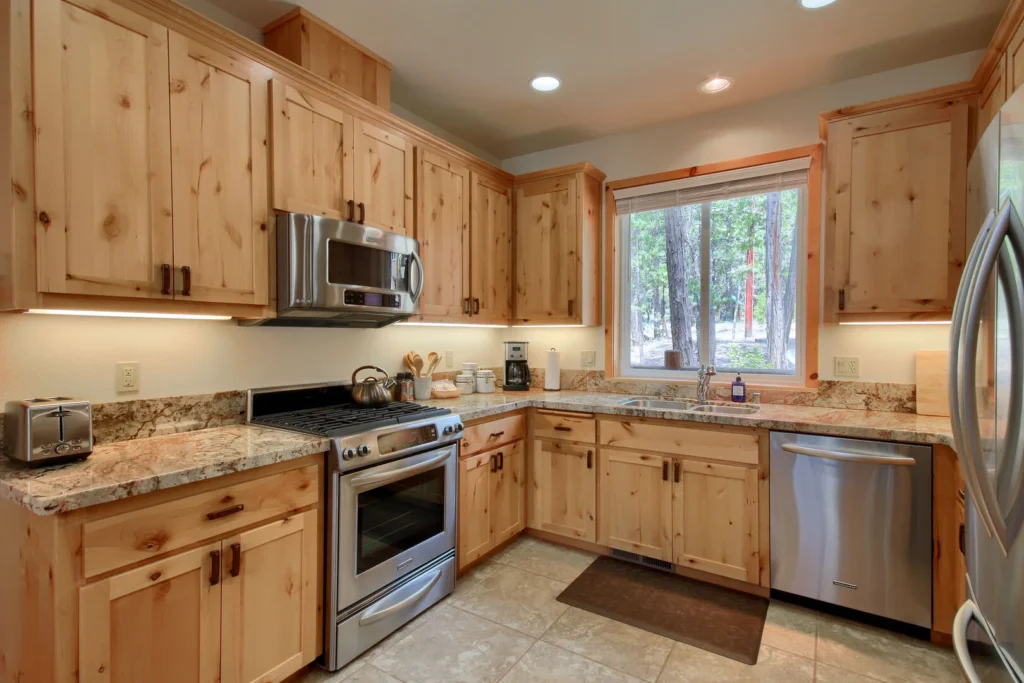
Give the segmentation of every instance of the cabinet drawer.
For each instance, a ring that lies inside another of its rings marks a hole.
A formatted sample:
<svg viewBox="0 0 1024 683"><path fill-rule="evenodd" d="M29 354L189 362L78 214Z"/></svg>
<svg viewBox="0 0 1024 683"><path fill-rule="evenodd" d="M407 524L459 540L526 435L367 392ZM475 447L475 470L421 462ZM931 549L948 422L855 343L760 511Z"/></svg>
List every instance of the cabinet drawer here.
<svg viewBox="0 0 1024 683"><path fill-rule="evenodd" d="M318 467L312 465L151 506L83 524L84 576L88 578L252 525L273 517L316 504L320 497Z"/></svg>
<svg viewBox="0 0 1024 683"><path fill-rule="evenodd" d="M585 414L561 413L546 411L537 411L534 415L533 429L535 437L547 438L588 443L596 443L596 420Z"/></svg>
<svg viewBox="0 0 1024 683"><path fill-rule="evenodd" d="M519 414L482 423L466 428L460 443L460 457L469 456L525 437L526 428L524 415Z"/></svg>
<svg viewBox="0 0 1024 683"><path fill-rule="evenodd" d="M745 432L723 431L712 429L701 429L647 423L642 420L620 421L601 420L601 444L618 448L643 450L666 454L696 457L752 465L758 464L758 435L755 431Z"/></svg>

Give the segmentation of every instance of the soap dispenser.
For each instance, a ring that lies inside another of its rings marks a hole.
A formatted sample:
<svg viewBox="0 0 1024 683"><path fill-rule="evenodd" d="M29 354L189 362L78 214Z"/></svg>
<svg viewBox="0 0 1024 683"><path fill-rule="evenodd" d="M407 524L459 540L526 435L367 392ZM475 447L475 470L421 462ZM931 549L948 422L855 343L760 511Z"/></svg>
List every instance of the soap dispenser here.
<svg viewBox="0 0 1024 683"><path fill-rule="evenodd" d="M731 396L733 402L745 402L745 384L738 373L735 380L731 386Z"/></svg>

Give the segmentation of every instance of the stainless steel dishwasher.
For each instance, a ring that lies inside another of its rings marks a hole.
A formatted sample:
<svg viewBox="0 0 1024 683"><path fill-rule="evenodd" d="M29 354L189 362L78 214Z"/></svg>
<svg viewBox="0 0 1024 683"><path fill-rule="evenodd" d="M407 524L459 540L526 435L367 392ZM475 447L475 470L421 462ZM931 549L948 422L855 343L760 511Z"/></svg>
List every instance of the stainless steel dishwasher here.
<svg viewBox="0 0 1024 683"><path fill-rule="evenodd" d="M932 448L923 446L777 432L772 432L770 458L771 588L927 628L931 628L932 570Z"/></svg>

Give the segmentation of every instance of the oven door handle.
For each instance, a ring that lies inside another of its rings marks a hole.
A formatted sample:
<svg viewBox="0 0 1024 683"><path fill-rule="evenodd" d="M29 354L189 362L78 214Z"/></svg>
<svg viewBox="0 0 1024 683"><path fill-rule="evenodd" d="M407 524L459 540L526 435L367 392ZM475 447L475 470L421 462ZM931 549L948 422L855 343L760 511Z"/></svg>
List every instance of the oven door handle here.
<svg viewBox="0 0 1024 683"><path fill-rule="evenodd" d="M414 465L376 474L365 474L353 478L349 484L351 488L357 492L366 490L398 481L434 468L443 463L451 456L452 451L448 449L439 455Z"/></svg>
<svg viewBox="0 0 1024 683"><path fill-rule="evenodd" d="M390 606L384 608L369 612L360 617L359 622L359 626L367 626L406 609L420 600L435 586L441 577L442 573L442 569L435 569L427 580L424 586L418 589L411 595Z"/></svg>
<svg viewBox="0 0 1024 683"><path fill-rule="evenodd" d="M413 304L417 303L423 290L425 279L425 271L421 260L418 254L414 249L410 253L413 260L416 264L418 269L418 285L414 294L412 295L413 299Z"/></svg>

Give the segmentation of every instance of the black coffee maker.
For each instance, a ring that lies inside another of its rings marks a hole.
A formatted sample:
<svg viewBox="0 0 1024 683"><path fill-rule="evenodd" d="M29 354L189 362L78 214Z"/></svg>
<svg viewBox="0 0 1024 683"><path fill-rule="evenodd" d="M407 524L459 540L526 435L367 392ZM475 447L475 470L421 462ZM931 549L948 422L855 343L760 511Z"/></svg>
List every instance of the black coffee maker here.
<svg viewBox="0 0 1024 683"><path fill-rule="evenodd" d="M528 344L524 342L505 342L505 356L504 391L525 391L530 389L531 374L528 365Z"/></svg>

